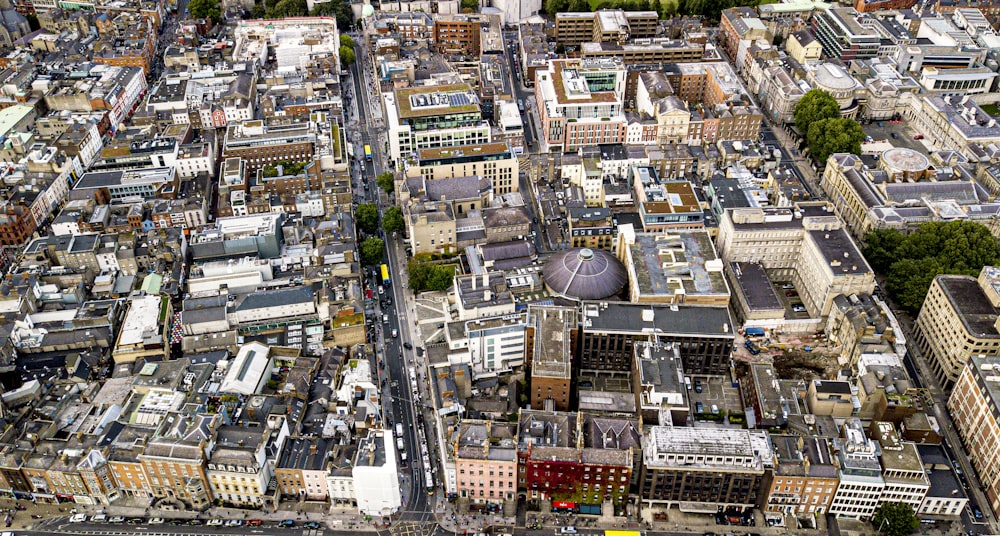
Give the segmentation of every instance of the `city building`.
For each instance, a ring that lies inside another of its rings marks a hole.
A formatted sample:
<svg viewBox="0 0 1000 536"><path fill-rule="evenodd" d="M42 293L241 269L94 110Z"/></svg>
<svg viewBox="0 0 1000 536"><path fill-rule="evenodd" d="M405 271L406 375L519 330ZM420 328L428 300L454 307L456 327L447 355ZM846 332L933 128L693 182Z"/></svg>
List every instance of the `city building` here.
<svg viewBox="0 0 1000 536"><path fill-rule="evenodd" d="M761 489L769 472L773 470L774 454L766 432L734 429L654 426L647 430L644 439L642 474L640 484L640 499L649 505L660 504L679 507L692 511L710 511L731 506L752 508L759 504Z"/></svg>
<svg viewBox="0 0 1000 536"><path fill-rule="evenodd" d="M833 305L833 299L839 294L870 293L874 290L874 274L858 248L833 211L833 207L822 202L816 203L797 203L791 208L754 208L726 209L720 223L717 244L720 255L727 263L760 263L773 282L789 281L798 292L807 313L817 318L826 317ZM747 289L742 289L742 294L747 295Z"/></svg>
<svg viewBox="0 0 1000 536"><path fill-rule="evenodd" d="M166 319L172 315L170 301L158 295L130 297L128 309L122 322L112 355L116 363L129 363L141 358L157 358L165 359L169 354L169 348L167 334L168 323Z"/></svg>
<svg viewBox="0 0 1000 536"><path fill-rule="evenodd" d="M529 395L532 408L542 410L569 411L572 370L572 357L576 351L576 327L578 320L578 309L566 307L529 305L528 309L527 354L530 359L530 381L531 391Z"/></svg>
<svg viewBox="0 0 1000 536"><path fill-rule="evenodd" d="M913 341L927 360L931 371L942 386L951 386L956 382L972 356L995 357L1000 355L1000 331L996 326L1000 313L1000 269L986 265L977 278L955 275L942 275L934 278L914 325Z"/></svg>
<svg viewBox="0 0 1000 536"><path fill-rule="evenodd" d="M881 41L878 33L873 29L863 25L859 22L861 15L853 7L831 7L813 15L811 23L811 29L822 46L824 55L829 58L838 58L846 63L858 59L874 58L878 53Z"/></svg>
<svg viewBox="0 0 1000 536"><path fill-rule="evenodd" d="M912 106L905 110L903 115L910 123L915 131L924 137L924 142L940 150L950 150L971 156L969 145L987 145L1000 142L1000 127L995 119L984 111L967 96L960 97L932 95L910 100Z"/></svg>
<svg viewBox="0 0 1000 536"><path fill-rule="evenodd" d="M477 176L489 179L494 195L507 194L518 190L518 164L517 159L510 145L504 142L473 145L439 147L419 150L415 164L407 160L407 175L411 177L419 176L426 180L436 180L472 176Z"/></svg>
<svg viewBox="0 0 1000 536"><path fill-rule="evenodd" d="M882 477L885 484L882 493L881 502L900 502L907 504L916 512L923 503L931 485L915 443L905 442L901 439L892 423L876 421L872 423L872 436L879 444L881 453L879 458L882 468Z"/></svg>
<svg viewBox="0 0 1000 536"><path fill-rule="evenodd" d="M660 232L704 229L704 213L692 184L685 180L661 180L655 167L635 165L629 170L628 181L633 185L635 202L645 232Z"/></svg>
<svg viewBox="0 0 1000 536"><path fill-rule="evenodd" d="M454 436L452 448L454 453L457 476L457 487L459 498L473 504L491 504L505 506L509 509L516 502L518 483L517 425L513 423L502 423L487 421L464 420Z"/></svg>
<svg viewBox="0 0 1000 536"><path fill-rule="evenodd" d="M866 436L860 420L851 418L843 426L842 436L834 440L834 447L839 475L839 484L830 506L829 513L841 517L868 521L881 503L885 482L882 477L882 470L878 456L878 444Z"/></svg>
<svg viewBox="0 0 1000 536"><path fill-rule="evenodd" d="M555 15L555 35L557 43L565 47L575 47L587 42L624 44L633 39L655 37L659 17L655 11L625 11L618 9L603 9L593 12L578 13L572 12L560 12Z"/></svg>
<svg viewBox="0 0 1000 536"><path fill-rule="evenodd" d="M223 419L218 414L190 414L183 412L173 412L166 415L157 431L149 441L143 453L137 457L142 462L154 499L181 500L188 508L203 509L209 507L213 498L206 474L205 464L212 451L214 434Z"/></svg>
<svg viewBox="0 0 1000 536"><path fill-rule="evenodd" d="M625 141L626 121L624 113L625 69L621 60L614 58L551 60L547 69L536 71L536 108L539 113L540 131L544 135L539 141L547 151L572 152L582 147L600 144L621 143Z"/></svg>
<svg viewBox="0 0 1000 536"><path fill-rule="evenodd" d="M389 141L389 157L393 163L416 157L419 150L445 147L486 144L491 142L491 128L483 118L478 96L470 85L462 83L397 89L392 93L383 94Z"/></svg>
<svg viewBox="0 0 1000 536"><path fill-rule="evenodd" d="M682 304L726 307L730 300L730 291L723 272L723 265L716 253L708 232L702 230L653 233L635 233L630 223L619 227L617 254L627 272L629 298L632 303Z"/></svg>
<svg viewBox="0 0 1000 536"><path fill-rule="evenodd" d="M838 469L835 463L830 442L827 438L811 436L770 435L775 455L774 475L766 492L764 512L797 515L824 515L827 511L839 484Z"/></svg>
<svg viewBox="0 0 1000 536"><path fill-rule="evenodd" d="M359 440L357 452L354 462L352 473L358 509L362 514L374 516L387 516L396 512L403 506L398 474L397 454L390 431L375 430Z"/></svg>
<svg viewBox="0 0 1000 536"><path fill-rule="evenodd" d="M581 371L624 374L634 369L635 346L643 342L653 342L679 348L684 373L716 375L728 373L735 335L734 324L727 307L710 307L679 305L650 305L616 302L585 302L582 307L579 334L580 357L579 366Z"/></svg>
<svg viewBox="0 0 1000 536"><path fill-rule="evenodd" d="M997 412L997 402L1000 397L1000 382L996 373L1000 366L1000 360L995 356L982 357L974 355L966 361L951 391L947 406L956 430L964 445L972 466L981 480L987 497L997 497L1000 482L992 477L998 469L998 461L995 455L1000 435L1000 416ZM996 506L982 505L991 508L995 516L1000 510Z"/></svg>

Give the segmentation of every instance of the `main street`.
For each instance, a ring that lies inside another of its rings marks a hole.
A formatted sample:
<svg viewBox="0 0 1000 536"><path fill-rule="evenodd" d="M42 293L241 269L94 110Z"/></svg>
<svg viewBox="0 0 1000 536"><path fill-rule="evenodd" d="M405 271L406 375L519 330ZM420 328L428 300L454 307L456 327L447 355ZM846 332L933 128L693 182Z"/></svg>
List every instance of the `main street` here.
<svg viewBox="0 0 1000 536"><path fill-rule="evenodd" d="M427 530L433 530L433 507L427 492L428 483L424 482L424 461L421 455L421 436L417 427L428 421L418 416L417 405L423 400L424 370L413 362L413 352L405 349L405 345L417 346L411 333L412 322L408 312L409 292L404 284L404 265L396 236L384 235L386 262L390 268L391 283L383 287L384 295L377 296L379 302L376 319L382 328L376 328L376 351L380 363L378 367L386 380L382 392L387 429L393 429L396 423L402 423L404 444L409 471L399 471L403 478L404 501L403 512L393 519L403 522L414 522L428 525ZM363 157L363 145L370 145L373 159L365 162L362 180L367 183L369 195L374 195L380 212L392 205L391 197L380 191L374 183L375 177L386 171L386 143L378 109L379 92L369 62L364 61L368 56L362 39L357 39L354 48L358 61L351 65L361 136L361 147L356 147L355 154ZM407 373L411 366L418 377L418 390L414 392ZM381 274L372 274L371 285L381 284Z"/></svg>

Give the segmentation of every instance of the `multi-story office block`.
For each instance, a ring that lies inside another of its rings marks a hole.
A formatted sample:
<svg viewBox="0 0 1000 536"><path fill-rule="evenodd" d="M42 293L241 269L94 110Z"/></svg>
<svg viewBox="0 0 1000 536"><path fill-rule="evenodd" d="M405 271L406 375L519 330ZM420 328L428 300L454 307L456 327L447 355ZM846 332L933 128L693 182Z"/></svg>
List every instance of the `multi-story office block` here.
<svg viewBox="0 0 1000 536"><path fill-rule="evenodd" d="M624 373L633 369L634 346L640 342L649 341L672 345L679 348L684 371L689 374L725 374L728 370L735 332L728 307L703 307L629 304L604 302L584 302L582 312L580 334L580 370L611 373Z"/></svg>
<svg viewBox="0 0 1000 536"><path fill-rule="evenodd" d="M505 142L474 145L440 147L420 150L415 164L407 167L407 176L420 176L427 180L435 180L471 176L483 177L490 180L494 196L518 191L518 164L517 159L509 144Z"/></svg>
<svg viewBox="0 0 1000 536"><path fill-rule="evenodd" d="M975 356L968 360L952 390L947 406L956 430L961 438L973 467L977 473L983 486L985 494L992 504L982 506L991 508L995 515L1000 514L1000 509L996 505L996 498L1000 496L1000 459L997 455L1000 445L1000 376L1000 358Z"/></svg>
<svg viewBox="0 0 1000 536"><path fill-rule="evenodd" d="M549 151L570 152L589 145L621 143L625 141L626 123L623 104L626 76L626 72L622 61L617 58L551 60L547 70L536 71L536 108L539 112L540 130L540 141Z"/></svg>
<svg viewBox="0 0 1000 536"><path fill-rule="evenodd" d="M662 504L673 506L682 503L699 503L707 507L723 507L727 506L754 507L758 505L761 489L767 473L773 468L773 453L767 433L760 431L708 428L678 428L666 426L654 426L648 430L644 441L642 474L640 487L641 499L649 505Z"/></svg>
<svg viewBox="0 0 1000 536"><path fill-rule="evenodd" d="M877 56L881 41L879 34L873 29L862 25L859 21L860 14L853 8L847 7L832 7L814 15L812 21L812 30L823 47L824 54L831 58L838 58L845 62L852 60L869 58Z"/></svg>
<svg viewBox="0 0 1000 536"><path fill-rule="evenodd" d="M996 325L1000 315L1000 269L988 266L982 269L978 278L956 275L938 275L932 282L915 324L914 341L925 357L938 382L946 387L955 382L972 356L994 357L1000 355L1000 331Z"/></svg>
<svg viewBox="0 0 1000 536"><path fill-rule="evenodd" d="M882 477L882 472L878 457L877 444L866 436L860 420L852 419L846 422L843 428L843 436L834 441L839 472L839 485L831 503L829 512L837 516L865 520L869 519L881 503L885 482Z"/></svg>
<svg viewBox="0 0 1000 536"><path fill-rule="evenodd" d="M394 164L406 159L415 159L422 149L485 144L491 141L491 132L489 124L483 120L478 96L469 85L465 83L397 89L394 93L385 93L383 97L386 114L386 123L389 133L389 156Z"/></svg>

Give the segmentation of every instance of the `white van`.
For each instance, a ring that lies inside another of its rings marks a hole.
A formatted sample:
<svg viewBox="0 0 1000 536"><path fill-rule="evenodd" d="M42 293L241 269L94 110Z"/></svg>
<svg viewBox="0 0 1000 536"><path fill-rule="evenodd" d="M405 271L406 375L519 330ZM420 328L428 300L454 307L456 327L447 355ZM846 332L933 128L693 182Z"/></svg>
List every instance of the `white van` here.
<svg viewBox="0 0 1000 536"><path fill-rule="evenodd" d="M403 439L398 437L396 441L397 449L401 452L405 449Z"/></svg>
<svg viewBox="0 0 1000 536"><path fill-rule="evenodd" d="M401 423L396 423L395 428L395 432L397 437L402 437L403 435L403 427Z"/></svg>

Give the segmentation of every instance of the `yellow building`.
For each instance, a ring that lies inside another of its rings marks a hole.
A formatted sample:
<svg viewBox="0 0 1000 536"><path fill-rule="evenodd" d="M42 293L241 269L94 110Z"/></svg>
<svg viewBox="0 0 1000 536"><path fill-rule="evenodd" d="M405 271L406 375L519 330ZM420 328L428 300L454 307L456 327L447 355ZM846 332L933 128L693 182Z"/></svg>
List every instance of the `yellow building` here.
<svg viewBox="0 0 1000 536"><path fill-rule="evenodd" d="M789 56L801 63L808 61L816 61L820 60L822 53L822 45L810 31L806 30L792 32L788 37L785 46L786 51Z"/></svg>
<svg viewBox="0 0 1000 536"><path fill-rule="evenodd" d="M982 269L978 278L958 275L940 275L933 280L915 324L914 342L924 355L936 379L945 387L955 382L972 356L1000 357L1000 331L997 324L1000 307L1000 269L988 266Z"/></svg>

